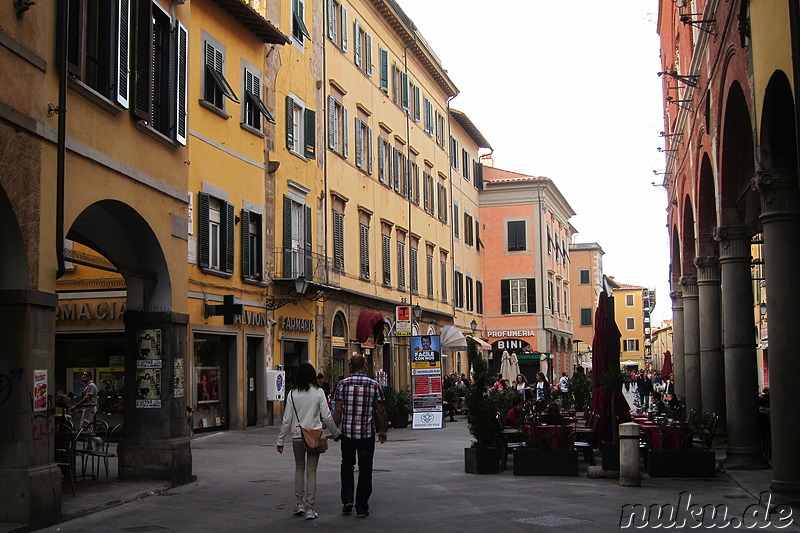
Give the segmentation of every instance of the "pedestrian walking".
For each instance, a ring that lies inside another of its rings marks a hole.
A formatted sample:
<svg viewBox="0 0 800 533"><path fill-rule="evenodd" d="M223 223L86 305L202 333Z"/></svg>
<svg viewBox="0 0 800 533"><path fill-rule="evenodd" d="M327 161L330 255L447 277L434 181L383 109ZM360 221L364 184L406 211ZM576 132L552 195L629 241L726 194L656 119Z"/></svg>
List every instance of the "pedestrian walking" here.
<svg viewBox="0 0 800 533"><path fill-rule="evenodd" d="M339 382L334 393L335 407L333 417L342 430L341 446L342 460L340 472L341 476L341 497L343 514L350 514L355 506L357 517L369 517L369 500L372 490L372 474L376 432L381 445L387 441L387 419L384 407L384 396L380 384L366 376L366 359L361 355L354 355L349 362L351 376ZM357 488L354 488L354 469L357 459L359 472Z"/></svg>
<svg viewBox="0 0 800 533"><path fill-rule="evenodd" d="M285 437L291 432L292 438L292 445L295 461L295 475L294 492L296 504L293 513L297 516L303 516L308 520L318 519L318 514L315 510L316 494L316 475L320 454L316 452L306 451L301 434L301 427L305 429L322 429L323 423L332 433L336 440L340 433L332 417L324 391L317 386L317 375L313 366L306 361L299 366L295 380L295 386L288 395L284 409L282 425L277 440L277 452L283 453Z"/></svg>

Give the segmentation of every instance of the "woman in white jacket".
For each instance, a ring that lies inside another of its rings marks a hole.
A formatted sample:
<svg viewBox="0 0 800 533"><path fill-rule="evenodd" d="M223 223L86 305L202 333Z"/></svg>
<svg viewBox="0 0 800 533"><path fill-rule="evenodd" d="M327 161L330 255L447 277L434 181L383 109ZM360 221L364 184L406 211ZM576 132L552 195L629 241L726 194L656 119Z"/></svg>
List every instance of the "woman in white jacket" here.
<svg viewBox="0 0 800 533"><path fill-rule="evenodd" d="M293 513L298 516L304 516L308 520L316 519L318 515L314 509L316 497L316 474L320 453L305 452L299 426L309 429L322 429L323 423L332 433L334 438L338 440L340 433L333 420L324 392L317 387L316 371L308 361L300 365L296 375L295 386L288 395L284 408L282 425L277 440L277 452L283 453L285 437L291 432L293 449L295 460L295 495L296 505Z"/></svg>

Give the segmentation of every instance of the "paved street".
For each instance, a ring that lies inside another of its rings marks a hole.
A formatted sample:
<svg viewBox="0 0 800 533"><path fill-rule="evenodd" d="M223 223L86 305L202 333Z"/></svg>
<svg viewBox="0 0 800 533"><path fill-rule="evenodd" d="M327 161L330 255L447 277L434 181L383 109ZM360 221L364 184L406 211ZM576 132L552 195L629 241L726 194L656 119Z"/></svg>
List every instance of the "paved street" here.
<svg viewBox="0 0 800 533"><path fill-rule="evenodd" d="M196 483L170 489L158 484L103 483L79 487L79 496L73 499L67 490L64 497L64 513L75 515L106 504L113 506L42 530L63 532L150 531L306 531L318 528L357 531L432 531L444 532L483 531L618 531L622 507L626 504L678 504L681 491L690 491L693 503L726 505L730 516L741 516L746 507L756 502L753 496L769 487L769 471L735 473L736 480L722 474L711 480L669 479L643 479L642 487L627 488L610 479L588 479L583 460L579 477L521 477L512 475L511 469L496 475L472 475L464 473L463 448L471 443L465 420L462 416L442 430L415 431L410 429L390 430L390 441L376 449L374 487L369 518L340 515L337 443L321 459L318 474L317 510L321 518L311 522L293 516L293 460L290 453L278 454L273 446L278 429L273 427L196 436L192 444ZM800 531L797 525L782 529L761 529L768 531Z"/></svg>

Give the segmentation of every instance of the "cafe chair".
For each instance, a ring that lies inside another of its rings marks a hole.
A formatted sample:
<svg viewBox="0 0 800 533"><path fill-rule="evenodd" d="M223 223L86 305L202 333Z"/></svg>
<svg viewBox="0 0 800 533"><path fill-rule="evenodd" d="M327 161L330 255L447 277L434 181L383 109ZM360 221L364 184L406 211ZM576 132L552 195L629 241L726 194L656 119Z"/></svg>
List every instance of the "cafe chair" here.
<svg viewBox="0 0 800 533"><path fill-rule="evenodd" d="M60 423L57 428L54 438L55 449L54 458L55 463L59 466L62 472L62 478L65 473L69 477L73 498L75 495L75 459L73 433L72 423Z"/></svg>
<svg viewBox="0 0 800 533"><path fill-rule="evenodd" d="M594 452L596 438L596 434L599 423L599 416L595 413L590 413L590 426L587 428L575 428L575 441L573 445L574 449L582 453L586 461L592 466L596 464Z"/></svg>
<svg viewBox="0 0 800 533"><path fill-rule="evenodd" d="M503 421L502 415L496 414L496 420L499 432L499 443L501 459L501 471L506 470L509 449L514 449L520 447L525 446L525 441L524 434L520 428L510 427L505 427Z"/></svg>
<svg viewBox="0 0 800 533"><path fill-rule="evenodd" d="M96 447L92 450L84 450L85 459L91 460L92 475L92 479L97 479L99 476L100 463L102 462L104 466L106 478L106 482L109 483L109 458L117 457L116 450L116 446L121 440L124 433L123 424L119 424L110 430L102 437L103 441L100 447ZM114 449L110 449L113 443Z"/></svg>

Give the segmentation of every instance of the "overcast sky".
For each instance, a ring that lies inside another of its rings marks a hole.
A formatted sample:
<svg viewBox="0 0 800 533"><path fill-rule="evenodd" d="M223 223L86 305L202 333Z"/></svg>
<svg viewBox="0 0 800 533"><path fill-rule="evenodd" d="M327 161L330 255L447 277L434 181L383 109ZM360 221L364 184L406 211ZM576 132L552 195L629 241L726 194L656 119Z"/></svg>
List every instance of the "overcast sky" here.
<svg viewBox="0 0 800 533"><path fill-rule="evenodd" d="M604 272L620 282L657 289L654 325L671 317L668 277L669 253L665 189L651 185L663 181L652 170L664 171L665 157L656 148L665 146L659 134L664 128L657 27L657 0L619 0L612 2L590 0L397 0L439 57L460 92L451 105L467 114L493 147L495 167L552 179L577 214L571 221L578 231L574 242L598 242L604 250Z"/></svg>

